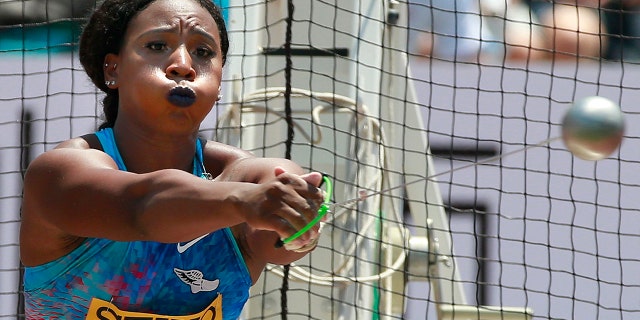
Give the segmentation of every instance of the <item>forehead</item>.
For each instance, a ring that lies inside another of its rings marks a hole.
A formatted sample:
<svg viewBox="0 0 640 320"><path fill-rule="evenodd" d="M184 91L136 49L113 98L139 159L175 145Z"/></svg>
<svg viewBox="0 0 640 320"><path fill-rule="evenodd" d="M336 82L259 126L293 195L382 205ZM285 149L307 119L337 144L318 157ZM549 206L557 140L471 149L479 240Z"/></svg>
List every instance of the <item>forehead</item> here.
<svg viewBox="0 0 640 320"><path fill-rule="evenodd" d="M197 2L189 0L176 1L174 0L158 0L153 2L147 7L131 19L127 33L132 34L144 32L155 28L164 27L171 27L192 29L196 28L207 32L217 39L219 38L219 31L216 23L211 14Z"/></svg>

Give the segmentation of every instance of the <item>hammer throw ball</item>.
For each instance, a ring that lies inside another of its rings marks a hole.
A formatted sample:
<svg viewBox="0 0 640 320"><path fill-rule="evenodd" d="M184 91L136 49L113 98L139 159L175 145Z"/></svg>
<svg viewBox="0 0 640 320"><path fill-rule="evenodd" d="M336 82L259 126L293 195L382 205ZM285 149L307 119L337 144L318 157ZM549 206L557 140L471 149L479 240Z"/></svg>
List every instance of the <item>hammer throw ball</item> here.
<svg viewBox="0 0 640 320"><path fill-rule="evenodd" d="M565 115L562 124L562 138L567 149L575 156L582 159L595 161L603 159L610 155L620 146L624 133L624 121L623 114L619 106L612 101L606 98L598 96L590 96L582 99L574 103Z"/></svg>

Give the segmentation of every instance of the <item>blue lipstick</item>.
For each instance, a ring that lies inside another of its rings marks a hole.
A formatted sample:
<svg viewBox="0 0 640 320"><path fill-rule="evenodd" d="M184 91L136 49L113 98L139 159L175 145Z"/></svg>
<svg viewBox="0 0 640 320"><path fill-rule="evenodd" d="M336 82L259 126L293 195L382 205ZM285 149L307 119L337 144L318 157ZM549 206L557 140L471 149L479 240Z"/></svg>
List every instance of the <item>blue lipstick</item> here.
<svg viewBox="0 0 640 320"><path fill-rule="evenodd" d="M173 104L180 107L188 107L194 103L196 99L196 93L192 89L188 87L178 86L170 90L168 94L167 99Z"/></svg>

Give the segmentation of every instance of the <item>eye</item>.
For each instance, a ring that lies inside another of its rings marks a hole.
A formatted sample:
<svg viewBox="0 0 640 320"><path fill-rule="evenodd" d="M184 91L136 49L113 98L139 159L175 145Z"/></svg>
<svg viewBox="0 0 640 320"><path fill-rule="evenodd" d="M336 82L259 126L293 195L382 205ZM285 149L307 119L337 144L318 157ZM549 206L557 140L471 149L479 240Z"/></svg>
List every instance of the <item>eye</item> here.
<svg viewBox="0 0 640 320"><path fill-rule="evenodd" d="M167 47L166 43L162 42L151 42L147 44L146 45L145 47L153 51L161 51L167 48Z"/></svg>
<svg viewBox="0 0 640 320"><path fill-rule="evenodd" d="M199 47L195 49L194 54L199 57L204 58L210 58L215 56L215 51L214 51L207 47Z"/></svg>

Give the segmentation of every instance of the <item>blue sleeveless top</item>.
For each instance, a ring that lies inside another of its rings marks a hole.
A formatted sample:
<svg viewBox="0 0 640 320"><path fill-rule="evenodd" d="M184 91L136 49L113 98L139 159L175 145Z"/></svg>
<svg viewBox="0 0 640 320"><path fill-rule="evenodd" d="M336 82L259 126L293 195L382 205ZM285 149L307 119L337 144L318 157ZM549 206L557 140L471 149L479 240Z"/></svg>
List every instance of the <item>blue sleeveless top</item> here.
<svg viewBox="0 0 640 320"><path fill-rule="evenodd" d="M122 311L174 316L195 314L210 306L215 299L221 296L224 319L237 319L248 298L252 282L241 253L229 228L225 228L184 243L162 243L145 241L122 242L88 237L77 249L54 261L38 266L25 268L24 280L26 319L82 319L97 318L96 315L87 315L92 299L99 299ZM104 152L110 155L118 165L120 170L126 171L111 129L105 129L96 133L103 147ZM193 174L200 177L203 173L202 146L198 140L194 162Z"/></svg>

